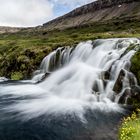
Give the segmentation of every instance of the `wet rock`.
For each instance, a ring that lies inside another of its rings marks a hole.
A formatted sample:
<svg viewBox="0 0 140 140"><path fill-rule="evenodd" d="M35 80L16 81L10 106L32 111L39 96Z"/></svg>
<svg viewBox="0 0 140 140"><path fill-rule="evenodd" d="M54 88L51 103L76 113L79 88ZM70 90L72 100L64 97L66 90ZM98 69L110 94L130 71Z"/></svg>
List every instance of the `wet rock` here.
<svg viewBox="0 0 140 140"><path fill-rule="evenodd" d="M123 85L123 79L125 76L125 71L122 69L120 72L118 77L114 85L113 90L115 93L119 94L121 92Z"/></svg>
<svg viewBox="0 0 140 140"><path fill-rule="evenodd" d="M45 80L51 73L47 72L45 72L42 70L36 70L33 74L32 81L35 81L35 83L39 83Z"/></svg>
<svg viewBox="0 0 140 140"><path fill-rule="evenodd" d="M33 80L36 81L36 84L43 82L50 74L51 73L44 73L46 74L41 74L35 77ZM40 75L41 75L41 76L40 77Z"/></svg>
<svg viewBox="0 0 140 140"><path fill-rule="evenodd" d="M138 99L140 102L140 86L133 86L131 87L132 91L132 97L134 97Z"/></svg>
<svg viewBox="0 0 140 140"><path fill-rule="evenodd" d="M128 99L131 98L132 94L131 93L131 89L125 89L123 93L118 102L118 103L123 104L128 104Z"/></svg>
<svg viewBox="0 0 140 140"><path fill-rule="evenodd" d="M7 81L8 81L8 79L4 77L0 77L0 82Z"/></svg>
<svg viewBox="0 0 140 140"><path fill-rule="evenodd" d="M131 86L137 85L136 84L136 78L135 77L132 73L128 73L128 77L130 85Z"/></svg>
<svg viewBox="0 0 140 140"><path fill-rule="evenodd" d="M128 61L127 61L124 68L127 70L131 69L130 68L131 63Z"/></svg>
<svg viewBox="0 0 140 140"><path fill-rule="evenodd" d="M108 98L113 102L115 102L115 99L116 97L114 92L110 92L107 97Z"/></svg>
<svg viewBox="0 0 140 140"><path fill-rule="evenodd" d="M99 90L97 82L95 82L92 87L92 89L96 94Z"/></svg>
<svg viewBox="0 0 140 140"><path fill-rule="evenodd" d="M130 105L134 107L135 108L139 108L140 106L140 87L138 86L131 86L131 89L126 89L123 93L119 100L119 103L124 104Z"/></svg>
<svg viewBox="0 0 140 140"><path fill-rule="evenodd" d="M110 76L110 72L108 71L105 71L101 72L101 77L100 78L102 79L104 87L106 87L107 84L109 80Z"/></svg>
<svg viewBox="0 0 140 140"><path fill-rule="evenodd" d="M107 85L109 80L103 80L103 86L106 87Z"/></svg>
<svg viewBox="0 0 140 140"><path fill-rule="evenodd" d="M132 97L130 101L132 101L130 103L136 108L140 108L140 86L132 86Z"/></svg>
<svg viewBox="0 0 140 140"><path fill-rule="evenodd" d="M110 72L108 71L103 71L101 74L101 79L105 80L109 80L110 74Z"/></svg>

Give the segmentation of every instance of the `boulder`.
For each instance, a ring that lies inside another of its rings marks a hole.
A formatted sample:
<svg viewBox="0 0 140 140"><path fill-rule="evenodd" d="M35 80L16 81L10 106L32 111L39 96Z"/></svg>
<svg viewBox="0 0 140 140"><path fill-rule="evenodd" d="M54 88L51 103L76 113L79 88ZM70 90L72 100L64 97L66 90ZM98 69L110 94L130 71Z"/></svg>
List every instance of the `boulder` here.
<svg viewBox="0 0 140 140"><path fill-rule="evenodd" d="M119 99L118 103L123 104L128 104L128 100L131 98L132 94L131 89L127 88L128 89L125 89L122 95Z"/></svg>
<svg viewBox="0 0 140 140"><path fill-rule="evenodd" d="M117 79L114 85L113 90L115 93L119 94L121 92L123 85L123 79L125 76L125 72L122 68Z"/></svg>
<svg viewBox="0 0 140 140"><path fill-rule="evenodd" d="M140 87L137 85L133 86L132 85L130 90L130 88L125 90L120 98L118 102L121 104L125 104L133 106L135 108L139 108L140 106Z"/></svg>
<svg viewBox="0 0 140 140"><path fill-rule="evenodd" d="M101 72L101 79L104 80L109 80L110 76L110 72L108 71L105 71Z"/></svg>

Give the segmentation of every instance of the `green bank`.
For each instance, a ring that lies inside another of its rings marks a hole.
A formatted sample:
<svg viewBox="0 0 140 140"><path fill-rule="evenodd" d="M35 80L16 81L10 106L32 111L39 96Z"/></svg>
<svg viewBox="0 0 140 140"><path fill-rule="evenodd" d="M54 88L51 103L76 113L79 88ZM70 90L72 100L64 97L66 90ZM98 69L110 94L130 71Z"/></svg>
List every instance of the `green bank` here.
<svg viewBox="0 0 140 140"><path fill-rule="evenodd" d="M104 38L113 38L136 37L140 37L140 27L139 20L133 20L125 19L124 21L120 20L115 20L109 21L102 23L97 23L85 25L78 27L69 28L64 30L55 30L49 31L44 27L38 28L31 28L23 29L20 31L16 33L8 33L0 34L0 76L5 76L12 79L16 80L23 79L27 79L31 77L33 72L34 71L39 68L40 63L45 56L55 49L59 47L66 46L73 46L77 44L82 41L99 39ZM140 69L139 60L138 62L140 55L139 51L133 58L132 61L132 66L133 64L132 70L140 80Z"/></svg>

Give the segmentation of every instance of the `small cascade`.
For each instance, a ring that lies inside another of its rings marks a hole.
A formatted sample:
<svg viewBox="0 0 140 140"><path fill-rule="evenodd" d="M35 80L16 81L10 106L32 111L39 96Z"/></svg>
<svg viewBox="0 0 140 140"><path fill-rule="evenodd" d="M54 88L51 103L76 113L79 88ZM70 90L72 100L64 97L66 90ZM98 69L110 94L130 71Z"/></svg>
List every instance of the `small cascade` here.
<svg viewBox="0 0 140 140"><path fill-rule="evenodd" d="M28 80L14 81L3 78L0 78L0 139L9 140L64 140L117 140L118 126L121 119L127 115L130 111L119 104L127 104L130 98L135 94L140 93L140 89L137 85L137 81L134 75L129 71L131 64L130 60L140 45L140 40L135 38L130 38L126 39L101 39L93 41L82 42L74 47L67 47L59 48L51 53L43 59L39 70L35 71L32 79ZM131 50L132 45L134 49Z"/></svg>
<svg viewBox="0 0 140 140"><path fill-rule="evenodd" d="M44 58L40 66L39 75L38 74L33 77L33 80L37 80L36 77L40 76L39 80L42 79L42 74L45 77L44 75L52 73L53 74L42 83L40 85L46 86L46 91L51 87L46 83L51 82L53 86L59 83L59 89L61 84L60 80L62 83L71 79L75 76L73 75L77 72L77 76L74 80L78 83L83 82L82 84L86 86L86 82L81 80L85 80L87 77L87 82L91 81L89 88L85 89L93 95L98 95L96 100L102 99L103 96L109 98L111 101L118 102L120 98L123 94L126 89L131 89L131 86L137 85L137 81L135 77L129 70L131 65L130 60L136 51L135 50L136 48L126 53L126 50L132 45L139 45L140 41L137 39L109 39L105 40L101 39L100 40L90 41L79 43L75 48L73 47L59 48ZM83 79L77 80L81 77L85 77ZM68 84L72 86L73 82ZM59 76L55 75L59 73ZM65 87L60 87L63 89ZM77 94L80 95L78 91ZM54 82L58 80L58 82ZM86 92L85 90L84 96ZM77 88L79 87L74 87ZM66 89L69 90L71 89Z"/></svg>
<svg viewBox="0 0 140 140"><path fill-rule="evenodd" d="M129 94L131 91L131 86L137 85L137 81L135 77L129 70L131 65L130 61L131 57L136 53L135 49L128 51L129 47L132 45L140 46L140 40L135 38L128 39L101 39L93 41L81 42L75 47L67 47L59 48L51 53L43 59L41 64L40 69L35 72L32 80L39 84L35 84L0 86L1 96L5 97L7 94L9 101L12 97L12 100L19 100L15 102L10 102L10 105L4 107L4 112L17 112L25 119L30 119L35 118L41 116L45 114L53 115L64 114L73 114L79 117L82 121L86 121L84 119L85 110L89 109L94 110L98 109L98 110L107 112L112 111L120 112L123 110L119 107L118 103L120 103L125 93ZM127 103L128 95L124 99L123 103ZM3 104L0 107L3 108Z"/></svg>

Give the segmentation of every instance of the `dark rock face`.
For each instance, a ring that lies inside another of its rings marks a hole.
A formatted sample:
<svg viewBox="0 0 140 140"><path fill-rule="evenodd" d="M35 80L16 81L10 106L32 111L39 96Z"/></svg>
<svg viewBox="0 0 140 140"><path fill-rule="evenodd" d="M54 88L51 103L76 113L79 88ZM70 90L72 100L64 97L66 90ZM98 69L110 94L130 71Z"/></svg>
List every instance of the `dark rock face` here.
<svg viewBox="0 0 140 140"><path fill-rule="evenodd" d="M99 21L105 17L108 19L108 15L112 13L109 12L115 13L114 14L111 18L115 17L119 10L120 10L121 12L121 13L118 17L122 14L125 14L123 10L124 9L126 10L127 4L129 5L129 3L135 3L135 2L139 3L140 1L138 0L100 0L93 2L89 4L83 6L75 9L67 14L66 14L51 21L44 24L42 25L45 27L53 26L54 27L58 29L59 29L58 26L62 25L67 22L69 22L66 24L73 24L66 20L69 19L69 20L71 19L74 23L76 22L74 18L78 17L77 20L77 24L75 26L78 26L80 24L85 24L86 21L91 22L92 20ZM87 15L88 13L97 14L98 16L97 17L91 17L91 15ZM135 6L131 6L128 8L131 12L133 10ZM115 8L109 10L108 8L111 8L115 6L119 7L118 8L116 11ZM102 11L101 13L99 16L95 11ZM108 13L107 11L103 11L103 9L108 9ZM121 5L122 9L122 11L120 9ZM131 9L129 8L134 7ZM115 9L114 10L114 11L111 10ZM82 17L83 17L82 20L81 17ZM124 4L124 6L123 6L122 5ZM98 18L101 17L100 19ZM84 21L83 18L85 19ZM68 25L71 26L73 25ZM86 14L87 16L85 16ZM74 25L72 26L74 27ZM104 13L106 14L103 14Z"/></svg>
<svg viewBox="0 0 140 140"><path fill-rule="evenodd" d="M130 105L131 105L135 108L139 108L140 106L140 87L138 86L132 86L131 89L131 93L130 91L131 95L130 93L128 100L127 98L127 104Z"/></svg>
<svg viewBox="0 0 140 140"><path fill-rule="evenodd" d="M125 89L123 93L118 102L121 104L124 104L131 105L135 108L139 108L140 106L140 87L138 86L133 86L135 85L131 86L131 88L129 88Z"/></svg>
<svg viewBox="0 0 140 140"><path fill-rule="evenodd" d="M137 96L138 94L139 98L140 101L140 87L138 86L132 86L131 89L132 87L132 92L134 96Z"/></svg>
<svg viewBox="0 0 140 140"><path fill-rule="evenodd" d="M109 71L105 71L101 73L101 79L105 80L109 80L110 74L110 72Z"/></svg>
<svg viewBox="0 0 140 140"><path fill-rule="evenodd" d="M123 93L118 102L121 104L128 104L128 100L131 99L132 94L131 89L127 88L128 89L125 89Z"/></svg>
<svg viewBox="0 0 140 140"><path fill-rule="evenodd" d="M114 92L115 90L115 93L119 94L121 92L123 84L122 82L125 75L125 71L122 69L119 74L118 79L117 79L113 89Z"/></svg>
<svg viewBox="0 0 140 140"><path fill-rule="evenodd" d="M102 10L100 9L111 7L115 5L118 5L124 3L128 3L136 1L140 1L138 0L98 0L98 1L88 4L76 9L69 13L64 16L63 17L63 18L68 17L72 17L84 14L91 12L93 12L97 10Z"/></svg>
<svg viewBox="0 0 140 140"><path fill-rule="evenodd" d="M56 19L45 24L44 25L50 24L50 23L55 21L56 20L60 20L70 17L72 17L84 14L91 12L95 12L94 11L109 7L116 5L118 5L124 3L128 3L138 1L140 0L99 0L94 2L93 2L89 4L83 6L79 8L77 8L69 13Z"/></svg>
<svg viewBox="0 0 140 140"><path fill-rule="evenodd" d="M115 84L113 90L119 97L120 95L118 102L118 103L123 104L125 104L133 106L135 108L136 108L140 107L140 88L137 84L136 86L135 77L133 74L129 73L127 73L128 79L129 79L130 87L126 87L126 88L123 92L122 88L123 90L123 82L126 75L125 70L122 69L119 74L118 79L117 79Z"/></svg>

